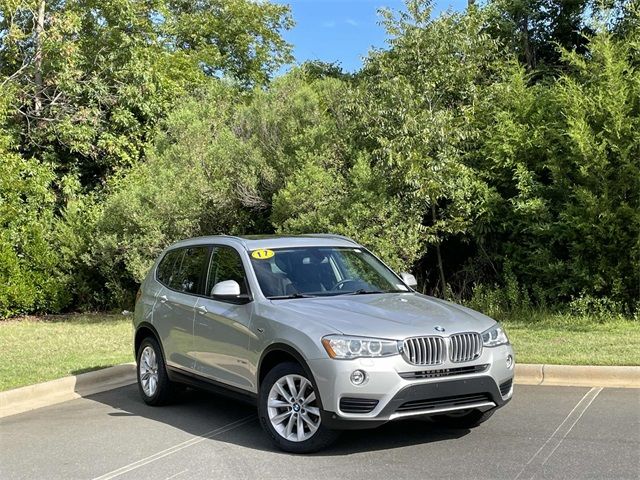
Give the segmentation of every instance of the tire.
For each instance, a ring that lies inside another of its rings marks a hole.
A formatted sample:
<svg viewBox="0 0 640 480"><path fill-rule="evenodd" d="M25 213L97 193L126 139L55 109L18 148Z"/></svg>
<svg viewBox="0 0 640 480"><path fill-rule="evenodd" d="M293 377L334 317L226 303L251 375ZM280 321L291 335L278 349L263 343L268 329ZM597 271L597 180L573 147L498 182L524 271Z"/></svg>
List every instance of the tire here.
<svg viewBox="0 0 640 480"><path fill-rule="evenodd" d="M160 346L155 338L151 337L146 337L141 343L136 356L136 364L138 387L141 396L144 402L149 405L156 406L165 405L173 401L177 388L168 378L166 367Z"/></svg>
<svg viewBox="0 0 640 480"><path fill-rule="evenodd" d="M328 446L339 436L339 432L328 429L321 424L320 405L313 380L298 363L286 362L277 365L269 371L261 383L258 399L258 412L261 425L279 449L293 453L310 453L318 451Z"/></svg>
<svg viewBox="0 0 640 480"><path fill-rule="evenodd" d="M472 410L466 413L456 414L458 413L438 415L433 417L433 421L441 425L453 428L460 428L467 429L476 427L488 420L495 412L496 409L492 409L484 412L477 410Z"/></svg>

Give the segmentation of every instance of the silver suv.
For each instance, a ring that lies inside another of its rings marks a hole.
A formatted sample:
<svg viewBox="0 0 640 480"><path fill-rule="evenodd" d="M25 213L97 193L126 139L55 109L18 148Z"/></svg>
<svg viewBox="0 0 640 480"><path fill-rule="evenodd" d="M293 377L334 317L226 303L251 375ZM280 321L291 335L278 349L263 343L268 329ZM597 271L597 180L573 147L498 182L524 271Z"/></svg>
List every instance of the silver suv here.
<svg viewBox="0 0 640 480"><path fill-rule="evenodd" d="M210 236L181 241L164 250L138 291L135 312L135 347L140 395L148 405L168 403L179 384L219 390L257 404L260 422L275 444L283 450L300 453L319 450L334 440L339 430L375 427L392 420L410 417L427 417L450 426L468 428L480 424L511 399L515 355L503 328L491 318L462 306L414 292L415 278L406 272L398 276L368 250L350 239L334 235L306 235L298 236Z"/></svg>

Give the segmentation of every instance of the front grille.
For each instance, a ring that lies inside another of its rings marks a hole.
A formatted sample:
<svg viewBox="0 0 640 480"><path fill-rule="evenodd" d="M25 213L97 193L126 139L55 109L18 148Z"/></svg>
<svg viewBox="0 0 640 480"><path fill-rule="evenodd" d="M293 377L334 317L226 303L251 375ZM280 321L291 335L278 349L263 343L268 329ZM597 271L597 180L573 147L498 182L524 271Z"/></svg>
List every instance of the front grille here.
<svg viewBox="0 0 640 480"><path fill-rule="evenodd" d="M499 389L500 389L501 394L503 397L507 395L511 389L513 381L512 379L509 380L501 384L500 385Z"/></svg>
<svg viewBox="0 0 640 480"><path fill-rule="evenodd" d="M443 363L445 356L445 346L443 337L416 337L407 339L403 343L403 356L408 363L415 365L435 365Z"/></svg>
<svg viewBox="0 0 640 480"><path fill-rule="evenodd" d="M481 365L477 365L453 368L431 370L427 370L411 372L402 372L398 374L405 379L420 379L444 377L469 374L484 372L488 368L489 364L485 364Z"/></svg>
<svg viewBox="0 0 640 480"><path fill-rule="evenodd" d="M451 335L450 340L451 350L450 355L451 361L457 363L471 361L479 357L482 351L482 344L483 346L481 335L477 333L460 333L462 334Z"/></svg>
<svg viewBox="0 0 640 480"><path fill-rule="evenodd" d="M422 410L433 410L437 409L458 407L468 405L485 402L493 402L488 393L480 393L478 394L472 394L419 400L415 400L403 403L396 411L399 412L408 412Z"/></svg>
<svg viewBox="0 0 640 480"><path fill-rule="evenodd" d="M344 397L340 399L340 410L345 413L358 413L362 414L369 413L374 410L378 403L378 399L354 398Z"/></svg>

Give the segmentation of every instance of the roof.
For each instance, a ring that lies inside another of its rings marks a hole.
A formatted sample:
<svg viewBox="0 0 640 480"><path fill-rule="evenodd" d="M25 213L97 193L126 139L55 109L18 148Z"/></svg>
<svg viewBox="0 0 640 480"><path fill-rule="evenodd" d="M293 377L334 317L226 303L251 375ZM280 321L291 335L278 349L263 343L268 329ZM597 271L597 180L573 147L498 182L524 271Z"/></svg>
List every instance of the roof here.
<svg viewBox="0 0 640 480"><path fill-rule="evenodd" d="M336 247L349 247L360 246L353 240L344 236L328 234L306 234L304 235L258 235L236 236L219 235L198 237L177 242L172 246L185 246L212 243L241 246L247 250L301 247L319 246Z"/></svg>

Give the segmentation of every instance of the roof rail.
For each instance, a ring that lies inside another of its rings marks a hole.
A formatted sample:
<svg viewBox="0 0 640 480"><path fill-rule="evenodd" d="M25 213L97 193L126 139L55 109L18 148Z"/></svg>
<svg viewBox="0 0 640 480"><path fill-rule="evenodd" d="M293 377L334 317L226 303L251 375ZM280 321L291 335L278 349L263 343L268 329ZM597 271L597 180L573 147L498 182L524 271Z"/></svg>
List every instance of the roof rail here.
<svg viewBox="0 0 640 480"><path fill-rule="evenodd" d="M301 236L317 237L333 239L338 239L347 241L356 245L358 245L358 243L354 240L346 236L336 234L320 233L314 233L310 234L305 234Z"/></svg>

